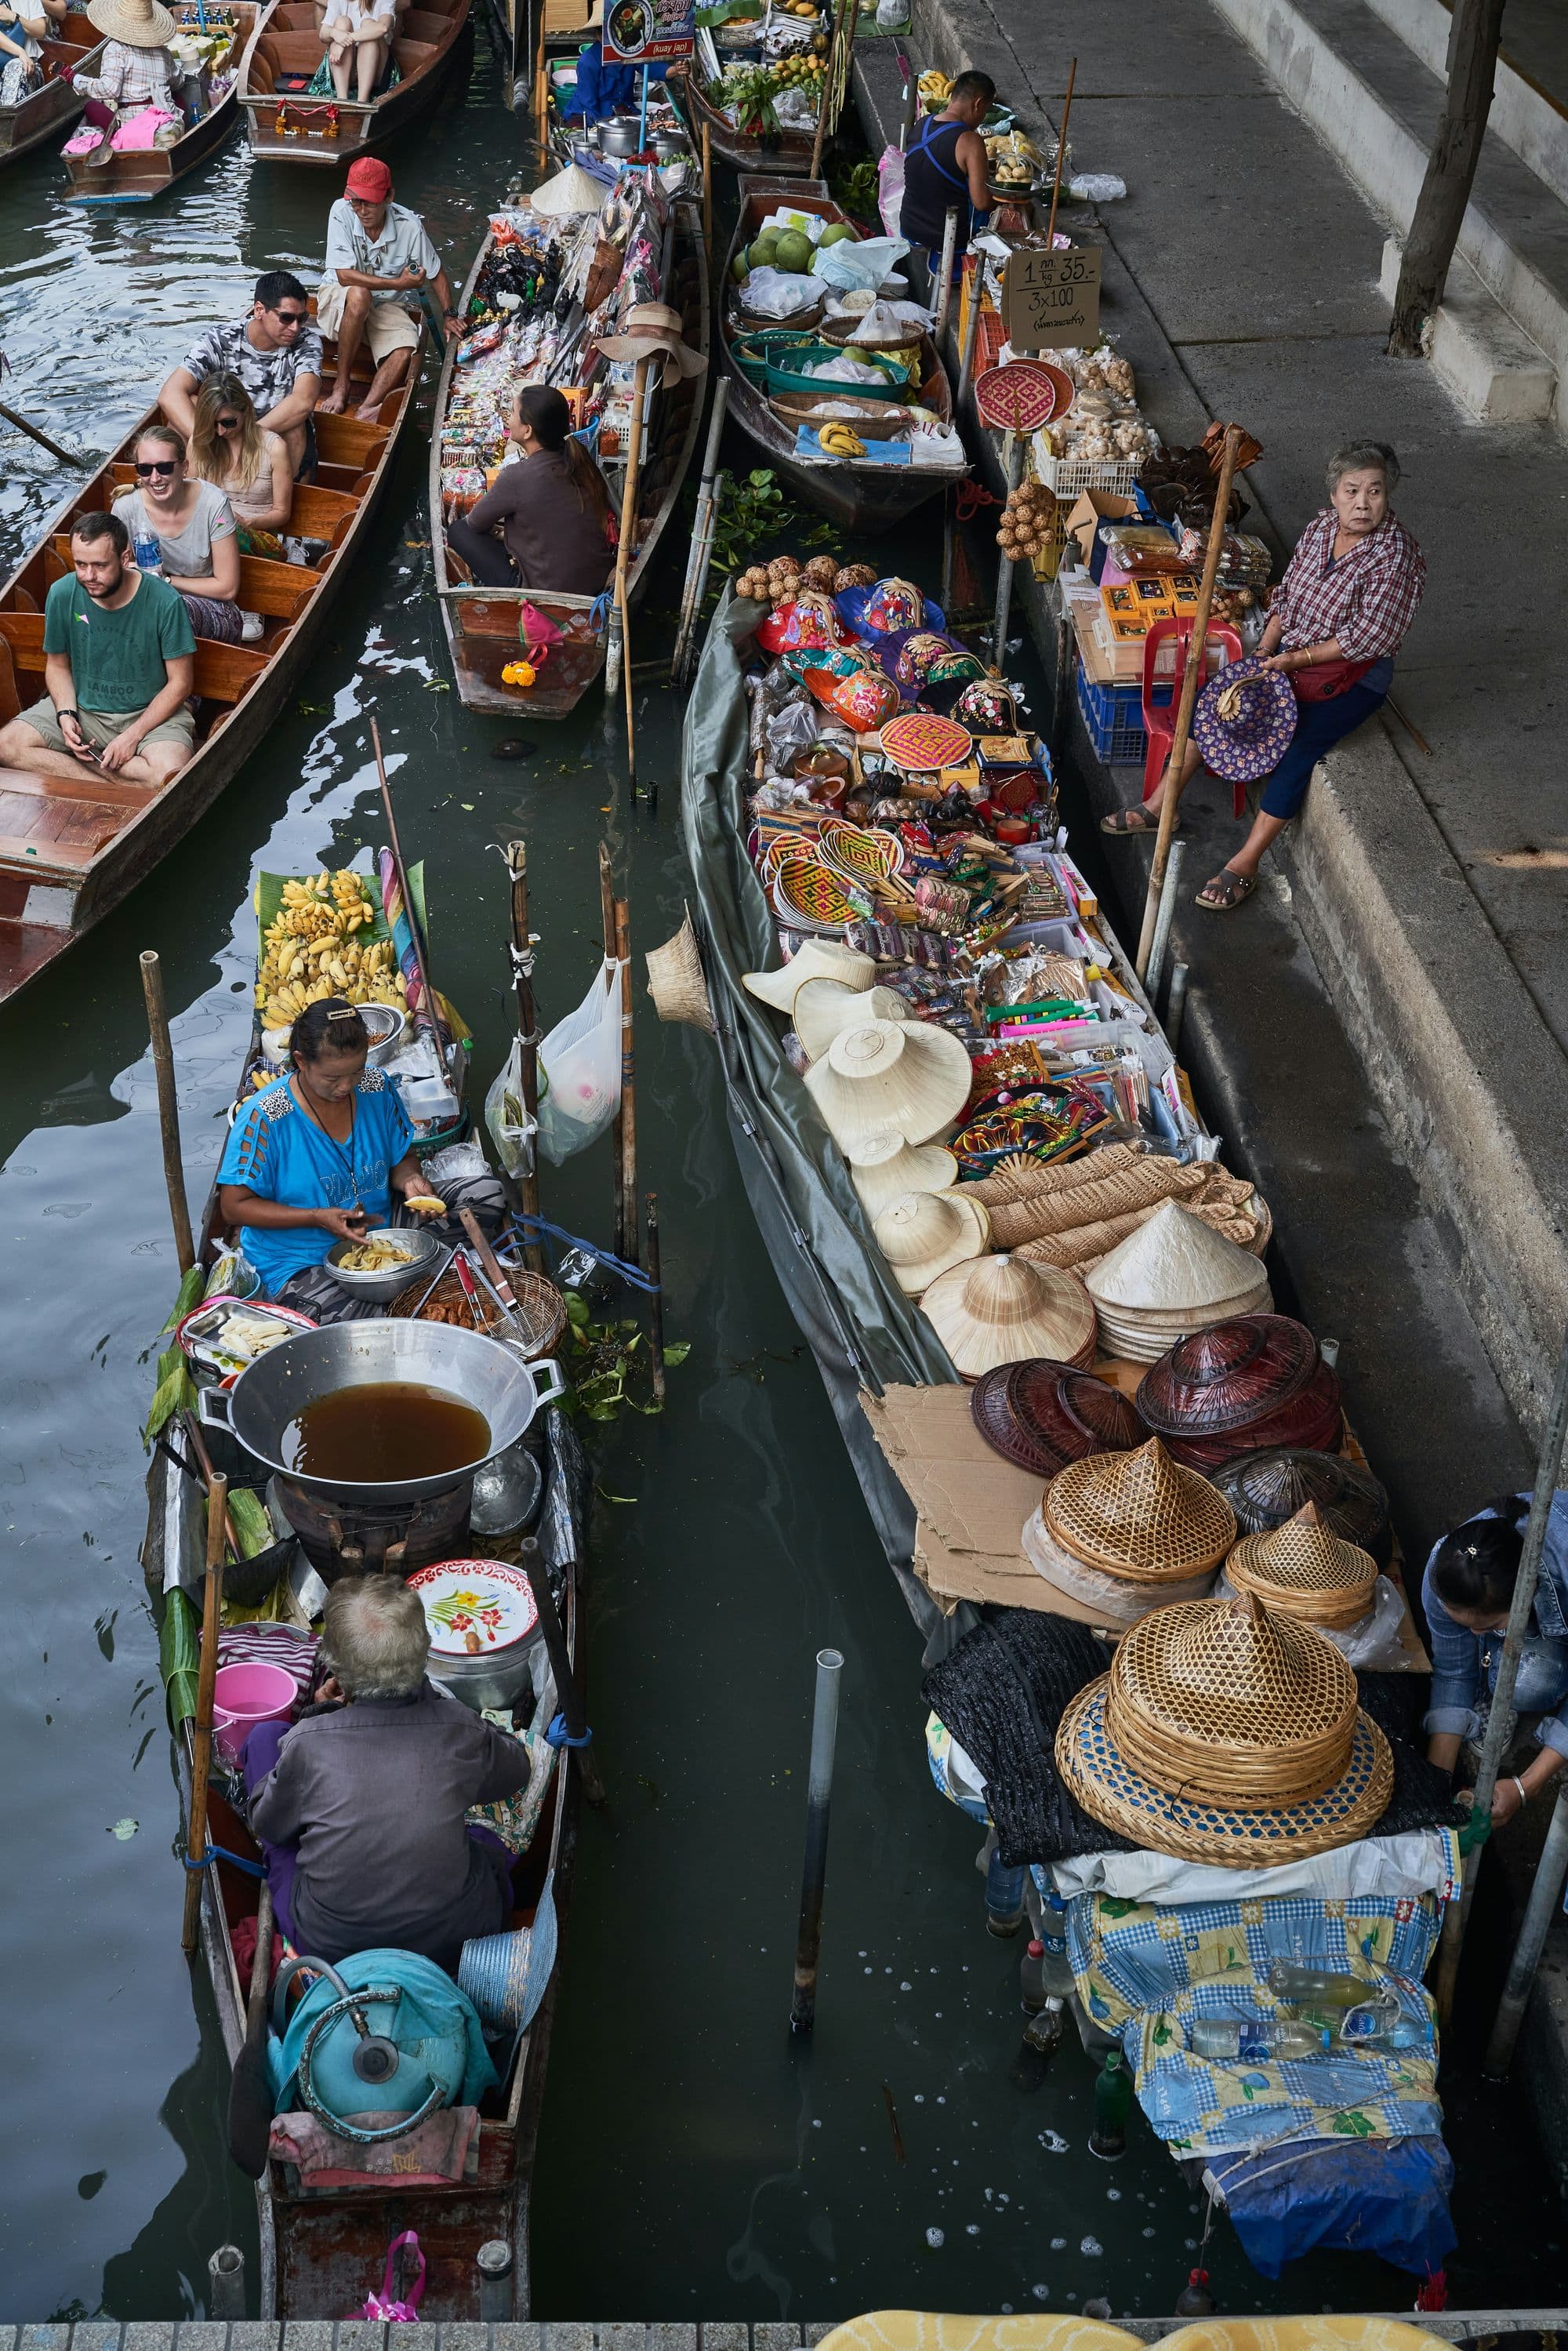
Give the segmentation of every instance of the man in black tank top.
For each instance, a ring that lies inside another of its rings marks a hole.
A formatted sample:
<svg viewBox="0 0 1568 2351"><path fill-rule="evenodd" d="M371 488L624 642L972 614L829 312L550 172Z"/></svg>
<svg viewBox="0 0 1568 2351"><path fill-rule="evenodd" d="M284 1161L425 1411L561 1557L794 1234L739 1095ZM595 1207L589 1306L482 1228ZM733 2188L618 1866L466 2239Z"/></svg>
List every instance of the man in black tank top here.
<svg viewBox="0 0 1568 2351"><path fill-rule="evenodd" d="M958 223L954 264L955 273L979 215L982 219L988 210L987 154L978 128L995 99L996 87L989 76L967 69L954 80L946 110L923 119L906 152L900 232L915 249L926 249L933 272L939 270L946 212L957 208Z"/></svg>

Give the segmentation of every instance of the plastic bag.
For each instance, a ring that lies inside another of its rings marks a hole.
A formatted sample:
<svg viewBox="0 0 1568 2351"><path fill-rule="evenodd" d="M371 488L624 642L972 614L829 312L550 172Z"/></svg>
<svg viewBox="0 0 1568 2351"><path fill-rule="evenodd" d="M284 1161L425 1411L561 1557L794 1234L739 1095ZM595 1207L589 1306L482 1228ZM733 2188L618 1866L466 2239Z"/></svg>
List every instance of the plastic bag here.
<svg viewBox="0 0 1568 2351"><path fill-rule="evenodd" d="M579 1008L548 1034L539 1049L538 1145L549 1164L558 1165L595 1141L610 1126L621 1103L622 965L607 957Z"/></svg>
<svg viewBox="0 0 1568 2351"><path fill-rule="evenodd" d="M1126 182L1117 175L1100 173L1075 174L1068 183L1069 192L1073 198L1092 203L1104 203L1125 198L1127 192Z"/></svg>
<svg viewBox="0 0 1568 2351"><path fill-rule="evenodd" d="M904 186L905 156L902 149L890 145L883 150L878 164L879 212L886 234L891 240L898 238Z"/></svg>
<svg viewBox="0 0 1568 2351"><path fill-rule="evenodd" d="M811 268L814 277L842 291L865 287L874 292L910 249L906 241L895 235L878 239L843 240L828 246L819 246L812 258Z"/></svg>
<svg viewBox="0 0 1568 2351"><path fill-rule="evenodd" d="M520 1039L514 1037L508 1057L486 1094L485 1120L504 1171L513 1178L533 1172L537 1124L528 1117L523 1100Z"/></svg>
<svg viewBox="0 0 1568 2351"><path fill-rule="evenodd" d="M815 305L821 298L821 290L819 281L810 275L782 272L767 266L760 266L751 270L744 283L743 297L746 310L758 316L783 319Z"/></svg>

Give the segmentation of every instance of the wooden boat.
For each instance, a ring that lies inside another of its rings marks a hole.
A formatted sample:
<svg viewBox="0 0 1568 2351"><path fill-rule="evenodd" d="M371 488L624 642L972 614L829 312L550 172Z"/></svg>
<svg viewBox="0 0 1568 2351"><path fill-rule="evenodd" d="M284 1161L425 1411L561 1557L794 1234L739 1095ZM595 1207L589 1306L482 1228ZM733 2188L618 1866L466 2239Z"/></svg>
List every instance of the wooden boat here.
<svg viewBox="0 0 1568 2351"><path fill-rule="evenodd" d="M216 153L234 134L239 123L236 79L206 114L191 125L173 146L114 155L107 164L89 169L90 158L63 156L70 184L64 201L73 204L103 206L152 202ZM259 0L223 0L235 22L235 47L243 50L260 10Z"/></svg>
<svg viewBox="0 0 1568 2351"><path fill-rule="evenodd" d="M317 569L242 556L241 606L264 615L264 638L254 645L197 639L195 658L197 750L193 758L162 790L101 775L84 766L79 776L47 778L0 766L0 1001L13 995L69 947L155 866L224 790L288 700L324 623L333 591L362 547L409 413L418 366L418 352L410 377L382 405L379 423L319 413L316 425L320 461L317 482L296 486L289 531L327 545ZM68 532L74 515L109 508L119 491L133 486L131 459L138 431L159 419L153 409L92 476L57 508L37 542L0 590L0 721L44 695L43 608L48 588L69 569ZM369 376L369 354L361 354L355 380Z"/></svg>
<svg viewBox="0 0 1568 2351"><path fill-rule="evenodd" d="M765 393L735 365L733 346L739 322L731 268L739 248L754 240L764 219L783 203L833 224L848 218L821 182L742 177L737 223L726 262L718 344L731 383L728 417L755 444L761 462L781 475L804 501L826 515L844 531L864 534L884 531L963 476L956 467L917 463L894 466L850 458L830 461L796 456L797 422L779 414ZM949 425L954 420L948 377L930 335L919 335L922 376L915 402Z"/></svg>
<svg viewBox="0 0 1568 2351"><path fill-rule="evenodd" d="M739 132L705 94L696 72L683 66L670 68L666 83L677 109L684 113L695 143L700 152L704 129L708 131L712 155L740 173L765 173L778 177L810 176L815 136L799 131L782 131L776 139Z"/></svg>
<svg viewBox="0 0 1568 2351"><path fill-rule="evenodd" d="M57 35L40 41L46 80L16 107L0 109L0 165L19 159L56 134L65 131L79 116L86 101L62 76L66 68L93 70L103 38L82 12L71 11Z"/></svg>
<svg viewBox="0 0 1568 2351"><path fill-rule="evenodd" d="M531 589L526 598L564 632L530 689L502 685L501 670L519 656L520 590L470 585L460 577L447 550L442 516L441 478L442 425L453 391L456 347L449 343L437 394L430 476L431 536L439 604L460 697L466 706L492 713L542 718L562 717L575 706L604 667L605 634L594 619L594 598ZM639 597L677 505L698 435L707 378L705 372L655 392L641 475L636 548L628 577L628 600ZM684 338L695 350L709 350L709 302L697 208L677 203L666 299L682 314ZM464 311L490 246L486 238L465 284L458 308Z"/></svg>
<svg viewBox="0 0 1568 2351"><path fill-rule="evenodd" d="M367 102L305 97L304 91L325 55L312 0L272 0L262 11L242 61L236 92L254 153L268 160L336 168L379 146L425 113L439 95L459 37L469 20L470 0L424 0L400 17L392 47L401 79Z"/></svg>

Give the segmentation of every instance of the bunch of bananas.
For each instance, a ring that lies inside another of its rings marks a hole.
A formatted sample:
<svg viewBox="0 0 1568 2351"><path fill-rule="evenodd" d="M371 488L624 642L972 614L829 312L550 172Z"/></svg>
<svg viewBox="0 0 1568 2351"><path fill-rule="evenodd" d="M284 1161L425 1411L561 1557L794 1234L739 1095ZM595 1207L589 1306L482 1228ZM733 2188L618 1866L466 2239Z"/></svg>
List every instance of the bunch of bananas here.
<svg viewBox="0 0 1568 2351"><path fill-rule="evenodd" d="M284 884L281 911L266 930L255 999L268 1028L288 1027L310 1003L338 995L353 1004L379 1002L402 1008L405 1003L405 985L391 939L361 941L359 933L374 921L375 907L361 876L344 868L332 874L323 870L308 881L291 880Z"/></svg>
<svg viewBox="0 0 1568 2351"><path fill-rule="evenodd" d="M860 458L866 455L865 444L846 423L840 420L824 423L819 430L818 438L824 454L841 458Z"/></svg>
<svg viewBox="0 0 1568 2351"><path fill-rule="evenodd" d="M921 102L927 111L937 112L946 108L950 97L952 85L950 78L934 68L921 73L918 78L918 95Z"/></svg>

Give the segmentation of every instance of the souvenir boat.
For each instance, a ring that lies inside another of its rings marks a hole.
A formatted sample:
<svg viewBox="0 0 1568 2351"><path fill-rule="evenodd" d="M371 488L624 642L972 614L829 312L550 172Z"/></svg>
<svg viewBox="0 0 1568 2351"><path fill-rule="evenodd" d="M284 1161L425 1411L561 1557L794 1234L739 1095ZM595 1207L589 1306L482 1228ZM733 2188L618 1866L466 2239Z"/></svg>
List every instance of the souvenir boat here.
<svg viewBox="0 0 1568 2351"><path fill-rule="evenodd" d="M469 15L470 0L425 0L399 17L392 49L400 79L365 102L305 94L325 55L313 0L273 0L260 15L241 65L237 94L254 153L268 161L343 167L360 154L378 147L423 115L438 98Z"/></svg>

